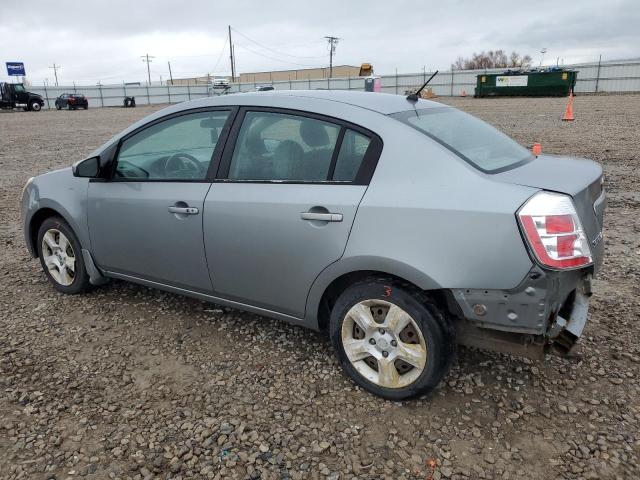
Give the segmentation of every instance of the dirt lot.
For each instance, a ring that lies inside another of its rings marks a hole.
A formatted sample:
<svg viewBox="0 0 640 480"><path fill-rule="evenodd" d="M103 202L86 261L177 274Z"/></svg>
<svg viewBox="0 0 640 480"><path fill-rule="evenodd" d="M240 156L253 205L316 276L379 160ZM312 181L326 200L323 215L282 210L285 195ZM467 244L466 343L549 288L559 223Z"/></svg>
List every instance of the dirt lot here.
<svg viewBox="0 0 640 480"><path fill-rule="evenodd" d="M433 396L403 403L387 402L359 390L341 373L325 336L272 320L117 281L86 295L70 297L55 293L25 249L19 219L19 197L26 178L76 161L152 108L0 113L0 313L0 478L245 478L418 479L461 478L547 479L554 478L640 478L640 180L640 96L576 97L576 122L561 123L565 99L442 99L488 120L527 146L539 140L544 151L589 157L604 163L609 200L606 222L607 257L604 269L596 283L589 323L576 360L549 357L542 363L462 348L451 372Z"/></svg>

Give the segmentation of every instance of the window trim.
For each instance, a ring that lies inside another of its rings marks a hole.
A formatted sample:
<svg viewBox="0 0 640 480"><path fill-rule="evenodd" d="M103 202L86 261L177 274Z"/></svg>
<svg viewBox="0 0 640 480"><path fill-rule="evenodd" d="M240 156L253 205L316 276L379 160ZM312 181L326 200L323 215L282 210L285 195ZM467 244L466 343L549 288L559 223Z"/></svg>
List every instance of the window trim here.
<svg viewBox="0 0 640 480"><path fill-rule="evenodd" d="M383 142L379 135L363 127L338 118L307 111L288 108L242 105L239 109L234 119L221 160L216 171L214 182L227 183L268 184L337 185L369 185L382 151ZM287 180L254 180L232 179L228 178L232 159L237 143L241 128L247 112L265 112L310 118L337 125L340 129L333 152L327 180L321 181ZM350 129L369 138L370 142L354 180L350 181L337 181L328 179L334 175L335 165L346 129Z"/></svg>
<svg viewBox="0 0 640 480"><path fill-rule="evenodd" d="M106 181L119 183L126 182L163 183L212 183L214 177L217 170L228 139L230 131L238 111L238 107L232 105L226 106L218 106L202 107L179 111L158 118L143 125L128 133L119 139L117 143L117 147L106 173ZM186 115L209 112L214 112L216 111L228 111L229 113L225 124L221 132L211 157L207 171L203 179L167 179L157 178L153 179L135 178L123 178L115 177L119 154L123 143L130 138L147 129L163 122Z"/></svg>

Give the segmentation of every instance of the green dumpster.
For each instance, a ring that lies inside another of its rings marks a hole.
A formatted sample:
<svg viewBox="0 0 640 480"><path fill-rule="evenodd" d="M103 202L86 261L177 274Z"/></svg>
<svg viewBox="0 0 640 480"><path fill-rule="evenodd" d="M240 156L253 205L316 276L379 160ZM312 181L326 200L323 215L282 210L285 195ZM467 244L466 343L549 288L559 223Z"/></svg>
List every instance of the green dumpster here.
<svg viewBox="0 0 640 480"><path fill-rule="evenodd" d="M576 84L577 71L557 68L552 69L525 71L508 71L498 74L483 74L477 75L477 83L475 91L475 97L499 96L567 96Z"/></svg>

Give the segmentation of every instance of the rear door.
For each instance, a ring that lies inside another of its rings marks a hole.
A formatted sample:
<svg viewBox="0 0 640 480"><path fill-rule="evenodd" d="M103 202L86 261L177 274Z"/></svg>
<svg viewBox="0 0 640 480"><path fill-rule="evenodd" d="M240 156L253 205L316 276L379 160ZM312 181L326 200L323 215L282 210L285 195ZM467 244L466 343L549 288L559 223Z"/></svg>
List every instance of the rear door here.
<svg viewBox="0 0 640 480"><path fill-rule="evenodd" d="M226 149L218 177L205 199L203 224L206 253L214 290L217 295L239 302L302 318L308 292L314 280L321 271L342 256L357 209L367 187L382 147L380 137L353 125L347 125L337 120L300 112L275 109L244 108L240 112L231 133L234 142Z"/></svg>
<svg viewBox="0 0 640 480"><path fill-rule="evenodd" d="M211 176L228 132L232 110L226 108L182 112L154 122L125 137L119 146L111 180L90 182L88 197L89 228L93 253L99 266L110 272L201 292L211 293L211 284L207 268L202 232L202 216L205 196L211 185Z"/></svg>

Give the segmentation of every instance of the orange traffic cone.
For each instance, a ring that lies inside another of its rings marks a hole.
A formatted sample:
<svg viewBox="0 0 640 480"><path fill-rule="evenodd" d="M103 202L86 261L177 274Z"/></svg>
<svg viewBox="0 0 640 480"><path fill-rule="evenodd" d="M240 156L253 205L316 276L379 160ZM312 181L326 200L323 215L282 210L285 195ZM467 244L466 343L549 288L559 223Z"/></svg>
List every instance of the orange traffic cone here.
<svg viewBox="0 0 640 480"><path fill-rule="evenodd" d="M466 90L464 89L462 89L460 95L462 97L466 97Z"/></svg>
<svg viewBox="0 0 640 480"><path fill-rule="evenodd" d="M532 154L536 156L539 156L542 152L541 144L539 143L534 143L533 147L532 148Z"/></svg>
<svg viewBox="0 0 640 480"><path fill-rule="evenodd" d="M564 121L572 121L574 120L573 107L573 93L574 92L570 91L569 99L563 116L562 119Z"/></svg>

